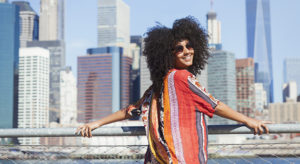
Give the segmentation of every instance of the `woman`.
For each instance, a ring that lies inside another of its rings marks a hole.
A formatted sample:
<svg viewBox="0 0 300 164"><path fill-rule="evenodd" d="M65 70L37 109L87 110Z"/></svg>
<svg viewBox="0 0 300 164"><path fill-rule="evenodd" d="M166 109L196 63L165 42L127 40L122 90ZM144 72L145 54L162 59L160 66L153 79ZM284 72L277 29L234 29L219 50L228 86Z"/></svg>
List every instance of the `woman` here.
<svg viewBox="0 0 300 164"><path fill-rule="evenodd" d="M207 131L205 115L211 117L215 114L244 124L249 127L254 129L254 134L263 134L264 128L268 134L268 129L265 124L266 122L253 119L245 116L233 110L223 103L211 96L197 81L194 75L199 74L204 67L209 56L207 41L207 35L196 20L192 16L174 21L172 29L159 25L152 28L148 31L145 40L145 45L144 54L147 58L147 62L153 84L144 94L142 98L135 104L121 110L97 121L80 126L78 129L83 137L92 137L91 131L103 125L114 122L130 118L137 115L141 115L144 124L149 145L145 158L145 163L200 163L202 164L207 162Z"/></svg>

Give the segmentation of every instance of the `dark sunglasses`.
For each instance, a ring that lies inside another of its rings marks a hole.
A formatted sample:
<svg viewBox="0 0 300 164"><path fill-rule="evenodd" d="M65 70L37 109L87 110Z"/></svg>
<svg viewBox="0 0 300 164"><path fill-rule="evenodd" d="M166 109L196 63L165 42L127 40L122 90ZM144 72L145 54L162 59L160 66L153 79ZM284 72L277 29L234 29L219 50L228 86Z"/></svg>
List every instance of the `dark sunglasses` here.
<svg viewBox="0 0 300 164"><path fill-rule="evenodd" d="M184 49L184 46L180 45L177 45L177 47L176 45L174 49L175 53L182 53ZM188 45L187 43L185 47L189 50L193 49L193 47L189 42Z"/></svg>

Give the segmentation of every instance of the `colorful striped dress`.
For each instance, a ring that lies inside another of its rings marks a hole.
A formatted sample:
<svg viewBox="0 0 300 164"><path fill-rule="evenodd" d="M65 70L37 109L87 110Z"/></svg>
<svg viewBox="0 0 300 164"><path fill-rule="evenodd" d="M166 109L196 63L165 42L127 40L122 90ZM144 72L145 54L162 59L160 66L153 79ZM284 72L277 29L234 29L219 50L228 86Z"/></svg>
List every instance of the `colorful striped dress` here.
<svg viewBox="0 0 300 164"><path fill-rule="evenodd" d="M150 88L144 95L142 104L139 112L134 112L130 109L128 114L135 115L132 113L141 113L145 127L149 145L145 158L145 163L172 163L203 164L207 163L207 128L205 119L205 115L212 117L216 107L219 101L206 92L205 88L200 85L192 74L186 70L171 69L164 80L163 85L160 95L157 97Z"/></svg>

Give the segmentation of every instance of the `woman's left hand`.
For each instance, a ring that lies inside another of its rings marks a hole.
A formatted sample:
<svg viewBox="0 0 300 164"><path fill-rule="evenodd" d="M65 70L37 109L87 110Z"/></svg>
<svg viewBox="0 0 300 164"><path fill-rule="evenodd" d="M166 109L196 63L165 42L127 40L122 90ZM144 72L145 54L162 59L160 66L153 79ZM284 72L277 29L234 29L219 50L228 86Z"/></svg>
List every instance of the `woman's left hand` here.
<svg viewBox="0 0 300 164"><path fill-rule="evenodd" d="M254 131L254 135L259 134L257 135L262 135L265 130L266 135L267 134L269 133L269 130L267 126L266 125L266 124L270 124L272 122L268 121L264 121L258 120L252 118L248 118L245 123L247 127L252 128Z"/></svg>

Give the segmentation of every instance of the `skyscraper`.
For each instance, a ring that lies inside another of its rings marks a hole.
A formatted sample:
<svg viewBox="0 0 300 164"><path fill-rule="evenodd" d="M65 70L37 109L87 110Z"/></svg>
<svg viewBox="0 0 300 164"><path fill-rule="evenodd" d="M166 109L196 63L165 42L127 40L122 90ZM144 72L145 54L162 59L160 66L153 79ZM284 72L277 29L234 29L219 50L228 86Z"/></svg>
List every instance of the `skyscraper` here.
<svg viewBox="0 0 300 164"><path fill-rule="evenodd" d="M300 95L300 63L300 58L286 58L284 61L284 69L284 83L288 83L290 81L295 81L297 86L297 94Z"/></svg>
<svg viewBox="0 0 300 164"><path fill-rule="evenodd" d="M121 99L120 97L121 103L120 102L121 108L124 108L129 105L131 96L131 92L132 93L130 89L131 89L131 78L132 68L131 70L132 62L132 58L131 58L127 56L122 55L120 63L121 65L121 70L120 74L121 80L121 89L120 87Z"/></svg>
<svg viewBox="0 0 300 164"><path fill-rule="evenodd" d="M227 51L219 50L215 51L212 51L211 57L208 60L207 68L208 72L208 92L209 92L218 99L226 104L233 109L236 110L236 77L235 60L235 56L234 54ZM225 119L214 115L213 119L209 119L209 124L227 124L232 123L227 119Z"/></svg>
<svg viewBox="0 0 300 164"><path fill-rule="evenodd" d="M18 80L19 58L19 11L16 5L5 3L0 3L0 64L0 123L0 128L16 128L17 126L18 97Z"/></svg>
<svg viewBox="0 0 300 164"><path fill-rule="evenodd" d="M19 69L20 67L19 76L19 92L18 115L18 128L42 128L49 124L49 119L49 50L43 48L35 47L30 48L20 48L20 62ZM34 145L39 144L39 138L19 138L20 144Z"/></svg>
<svg viewBox="0 0 300 164"><path fill-rule="evenodd" d="M209 37L208 36L208 41L209 47L215 49L220 50L222 48L221 43L221 25L220 21L216 19L217 15L216 12L215 12L211 10L211 11L207 13L207 30Z"/></svg>
<svg viewBox="0 0 300 164"><path fill-rule="evenodd" d="M27 41L38 40L38 16L34 10L31 7L29 3L30 2L20 1L14 1L12 3L18 6L20 11L19 16L20 14L20 47L26 47L26 43Z"/></svg>
<svg viewBox="0 0 300 164"><path fill-rule="evenodd" d="M267 106L267 95L265 89L264 91L263 84L261 83L256 83L254 84L255 86L255 110L259 112L262 112Z"/></svg>
<svg viewBox="0 0 300 164"><path fill-rule="evenodd" d="M200 84L206 88L207 88L208 84L207 83L208 78L207 75L207 64L206 64L204 69L200 71L202 72L201 73L197 75L196 74L196 78Z"/></svg>
<svg viewBox="0 0 300 164"><path fill-rule="evenodd" d="M88 55L78 57L78 122L88 122L102 118L112 113L117 111L129 103L130 94L129 90L130 72L131 58L122 55L124 50L120 47L104 47L100 48L96 48L88 49L87 52Z"/></svg>
<svg viewBox="0 0 300 164"><path fill-rule="evenodd" d="M295 81L291 81L289 82L284 84L283 87L283 102L287 102L288 100L295 101L296 103L297 99L297 85Z"/></svg>
<svg viewBox="0 0 300 164"><path fill-rule="evenodd" d="M144 93L152 84L150 72L147 66L146 58L145 56L141 56L140 61L140 97L142 97Z"/></svg>
<svg viewBox="0 0 300 164"><path fill-rule="evenodd" d="M247 58L245 59L237 59L236 62L236 77L237 105L237 111L244 114L245 115L252 117L254 116L255 103L255 99L254 72L254 62L252 58Z"/></svg>
<svg viewBox="0 0 300 164"><path fill-rule="evenodd" d="M132 60L133 60L132 64L131 81L131 85L130 89L131 93L131 98L130 103L134 103L139 100L140 96L140 60L142 52L142 42L143 40L141 36L137 35L135 36L131 36L131 44Z"/></svg>
<svg viewBox="0 0 300 164"><path fill-rule="evenodd" d="M112 54L98 54L100 55L92 54L94 55L78 56L78 73L77 77L78 91L77 101L78 99L77 110L77 118L78 122L88 122L96 120L106 116L112 113L112 105L120 107L120 95L113 100L112 91L114 84L111 83L113 82L112 71L113 66L112 59ZM119 90L120 78L114 80L118 82L117 87Z"/></svg>
<svg viewBox="0 0 300 164"><path fill-rule="evenodd" d="M135 43L140 49L140 57L143 53L144 45L143 44L143 40L142 36L138 35L134 35L130 37L130 43Z"/></svg>
<svg viewBox="0 0 300 164"><path fill-rule="evenodd" d="M39 40L43 41L46 40L64 40L64 6L65 0L41 0L40 3L40 13L39 34Z"/></svg>
<svg viewBox="0 0 300 164"><path fill-rule="evenodd" d="M50 122L59 122L60 110L60 98L61 100L60 93L60 70L65 67L65 55L64 32L64 6L65 0L40 0L40 7L39 30L39 41L33 42L27 42L27 47L40 47L48 49L50 52L50 96L49 100L50 106L49 112L50 111L49 117Z"/></svg>
<svg viewBox="0 0 300 164"><path fill-rule="evenodd" d="M123 2L123 0L98 0L98 47L116 46L123 47L125 56L130 54L129 47L130 49L130 27L129 29L130 20L129 22L130 16L130 10L128 5Z"/></svg>
<svg viewBox="0 0 300 164"><path fill-rule="evenodd" d="M60 124L65 125L70 125L75 122L77 121L77 92L76 79L72 72L71 67L66 67L62 69L61 68L60 75Z"/></svg>
<svg viewBox="0 0 300 164"><path fill-rule="evenodd" d="M54 40L52 41L31 41L27 42L27 47L41 47L49 50L50 52L50 91L49 100L50 106L49 110L50 110L49 118L50 122L59 122L60 102L60 70L65 67L65 48L64 41Z"/></svg>
<svg viewBox="0 0 300 164"><path fill-rule="evenodd" d="M221 23L218 19L217 21L217 16L216 12L213 11L213 1L211 0L211 10L207 13L206 17L207 19L207 32L209 37L208 38L208 45L211 50L220 50L222 49L221 38ZM201 85L205 87L208 87L208 79L207 72L208 74L207 67L207 63L205 67L201 72L201 74L197 76L197 78Z"/></svg>
<svg viewBox="0 0 300 164"><path fill-rule="evenodd" d="M272 59L271 35L270 8L269 0L246 0L246 9L247 31L247 53L248 57L253 58L255 63L255 83L262 83L265 90L267 94L267 102L273 102L273 82Z"/></svg>

